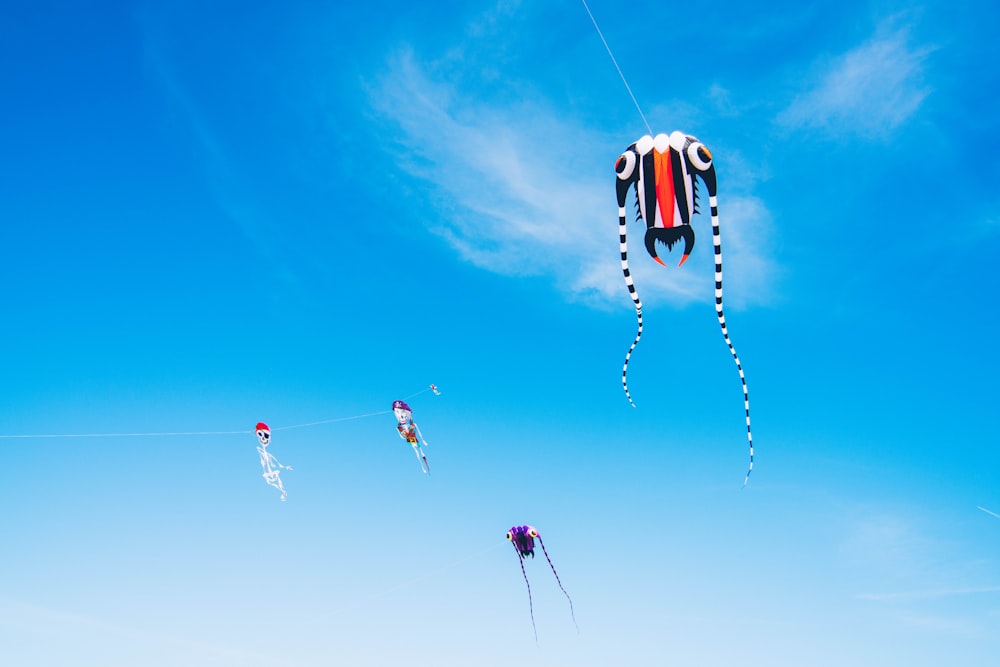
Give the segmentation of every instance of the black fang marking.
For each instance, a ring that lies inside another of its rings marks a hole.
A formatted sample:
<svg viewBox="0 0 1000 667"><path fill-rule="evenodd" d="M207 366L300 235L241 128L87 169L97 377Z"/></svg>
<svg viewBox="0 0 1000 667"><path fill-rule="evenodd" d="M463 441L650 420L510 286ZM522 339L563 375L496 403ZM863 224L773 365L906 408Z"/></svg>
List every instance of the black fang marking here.
<svg viewBox="0 0 1000 667"><path fill-rule="evenodd" d="M667 246L668 250L672 250L673 245L682 239L684 240L684 255L690 255L692 249L695 241L695 236L693 228L689 225L681 225L669 228L657 227L651 227L647 230L644 241L647 251L651 257L655 258L658 256L656 252L655 245L657 241Z"/></svg>

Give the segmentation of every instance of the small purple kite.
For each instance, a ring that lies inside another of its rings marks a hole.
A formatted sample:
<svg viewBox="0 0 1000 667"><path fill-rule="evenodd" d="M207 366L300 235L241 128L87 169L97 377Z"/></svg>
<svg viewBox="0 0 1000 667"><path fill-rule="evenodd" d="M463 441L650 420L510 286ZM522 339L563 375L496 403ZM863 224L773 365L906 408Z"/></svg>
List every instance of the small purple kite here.
<svg viewBox="0 0 1000 667"><path fill-rule="evenodd" d="M557 583L569 602L572 620L579 633L575 618L572 601L562 584L554 565L548 555L543 541L537 529L530 525L512 526L506 534L507 540L511 542L519 558L523 576L527 586L529 601L529 610L536 642L537 644L537 629L535 625L533 614L533 607L530 584L527 577L524 565L524 561L527 556L534 558L534 540L538 539L544 554L555 576Z"/></svg>

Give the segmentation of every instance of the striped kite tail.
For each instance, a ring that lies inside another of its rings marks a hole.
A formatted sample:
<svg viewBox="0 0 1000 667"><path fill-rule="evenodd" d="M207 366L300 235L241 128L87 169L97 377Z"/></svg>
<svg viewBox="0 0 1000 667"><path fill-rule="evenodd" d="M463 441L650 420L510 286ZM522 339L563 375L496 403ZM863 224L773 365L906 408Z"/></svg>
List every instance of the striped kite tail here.
<svg viewBox="0 0 1000 667"><path fill-rule="evenodd" d="M711 210L711 215L715 261L715 291L716 311L724 339L735 361L739 374L744 395L744 402L749 450L749 464L744 483L745 487L753 468L753 447L748 389L744 371L739 357L729 335L723 309L721 239L716 196L712 195L709 199Z"/></svg>
<svg viewBox="0 0 1000 667"><path fill-rule="evenodd" d="M634 303L637 317L637 333L626 355L623 367L622 382L625 393L632 407L636 407L631 397L627 384L627 371L630 358L641 337L643 328L642 309L642 304L638 296L632 279L627 256L626 225L625 209L622 205L619 209L619 223L621 263L626 284L630 295Z"/></svg>

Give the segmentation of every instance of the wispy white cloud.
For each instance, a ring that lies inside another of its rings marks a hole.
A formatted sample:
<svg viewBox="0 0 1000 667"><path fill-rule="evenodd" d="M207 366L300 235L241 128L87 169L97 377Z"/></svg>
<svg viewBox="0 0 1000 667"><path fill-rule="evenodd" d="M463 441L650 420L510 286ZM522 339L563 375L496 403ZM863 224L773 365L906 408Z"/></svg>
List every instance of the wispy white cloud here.
<svg viewBox="0 0 1000 667"><path fill-rule="evenodd" d="M939 530L922 518L889 510L863 510L849 519L850 526L840 549L840 557L853 570L852 585L867 588L854 594L855 599L869 603L901 625L954 635L980 635L987 630L982 614L996 608L1000 587L990 564L977 562L962 554L959 543L942 538Z"/></svg>
<svg viewBox="0 0 1000 667"><path fill-rule="evenodd" d="M174 63L161 20L150 9L140 14L140 24L143 31L145 64L149 75L147 79L158 86L166 103L176 110L178 117L184 120L191 137L201 152L199 167L209 191L218 207L252 244L264 261L262 265L269 267L275 279L286 285L296 285L301 281L295 268L283 260L281 253L275 250L278 224L266 211L244 173L238 167L238 161L231 157L232 150L220 135L218 127L204 112L198 99L188 88Z"/></svg>
<svg viewBox="0 0 1000 667"><path fill-rule="evenodd" d="M597 305L630 304L618 259L617 218L612 163L629 141L611 138L592 128L573 123L537 97L506 105L492 104L458 90L430 74L410 50L392 56L385 76L372 90L373 106L400 129L398 159L403 169L434 187L438 212L427 227L447 241L464 260L488 270L508 275L546 275L569 297ZM762 253L771 229L770 215L762 201L752 196L734 196L723 191L720 196L728 300L737 305L767 300L774 268ZM663 299L679 304L709 298L712 291L710 225L703 215L694 254L684 269L663 269L649 260L633 224L630 251L635 282L644 301Z"/></svg>
<svg viewBox="0 0 1000 667"><path fill-rule="evenodd" d="M947 635L971 638L976 637L992 636L993 630L989 623L985 623L981 617L949 616L941 614L909 612L893 614L899 623L924 633L933 633L939 635Z"/></svg>
<svg viewBox="0 0 1000 667"><path fill-rule="evenodd" d="M1000 231L1000 214L984 217L978 226L984 233L991 234Z"/></svg>
<svg viewBox="0 0 1000 667"><path fill-rule="evenodd" d="M114 662L118 656L129 656L132 662L143 662L137 656L154 655L173 664L198 665L236 664L249 666L277 664L279 656L243 646L234 646L218 642L210 642L165 631L152 631L139 627L140 621L127 625L111 620L77 612L25 603L7 598L0 598L0 621L5 629L22 640L19 644L30 647L32 658L40 658L49 664L69 664L67 656L74 651L98 651L106 664L127 664ZM36 642L22 641L26 638L41 640ZM5 648L8 653L17 647Z"/></svg>
<svg viewBox="0 0 1000 667"><path fill-rule="evenodd" d="M937 589L918 591L883 593L864 593L856 596L860 599L875 601L910 601L936 599L951 597L1000 593L1000 586L986 586L982 587L972 587Z"/></svg>
<svg viewBox="0 0 1000 667"><path fill-rule="evenodd" d="M890 19L881 26L869 40L819 66L818 84L794 98L790 105L778 115L778 122L788 127L821 130L836 135L856 135L871 139L883 137L912 117L932 90L924 77L924 61L934 48L913 44L907 26L897 27L895 19Z"/></svg>
<svg viewBox="0 0 1000 667"><path fill-rule="evenodd" d="M923 569L927 552L931 547L930 541L924 537L910 519L890 513L881 512L855 517L849 533L841 546L841 554L852 562L863 565L867 568L877 568L902 576L911 575L914 571Z"/></svg>

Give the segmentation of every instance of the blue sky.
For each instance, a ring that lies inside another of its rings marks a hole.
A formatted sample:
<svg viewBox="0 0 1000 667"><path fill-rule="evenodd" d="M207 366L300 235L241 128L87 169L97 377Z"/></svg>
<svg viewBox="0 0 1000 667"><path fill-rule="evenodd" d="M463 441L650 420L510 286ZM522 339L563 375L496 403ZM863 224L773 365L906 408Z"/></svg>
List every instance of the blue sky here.
<svg viewBox="0 0 1000 667"><path fill-rule="evenodd" d="M535 665L991 665L1000 651L1000 523L997 485L995 311L1000 224L998 10L990 2L632 3L589 2L653 132L688 131L711 147L718 172L728 325L746 370L754 419L755 469L741 491L747 456L740 384L714 314L709 220L694 220L699 243L683 269L651 263L632 229L632 263L647 326L629 370L634 410L621 392L620 369L636 323L618 261L613 162L646 129L580 2L402 2L353 3L34 3L0 8L0 216L5 242L0 408L5 535L0 564L0 644L17 665ZM504 532L522 522L537 526L573 600L580 633L544 560L528 561L539 641L533 639L522 575ZM295 429L281 427L379 412L433 382L443 390L411 399L433 473L424 477L389 414ZM271 451L286 465L287 504L261 480L252 426L261 419L275 428ZM207 436L20 438L11 435L244 431Z"/></svg>

